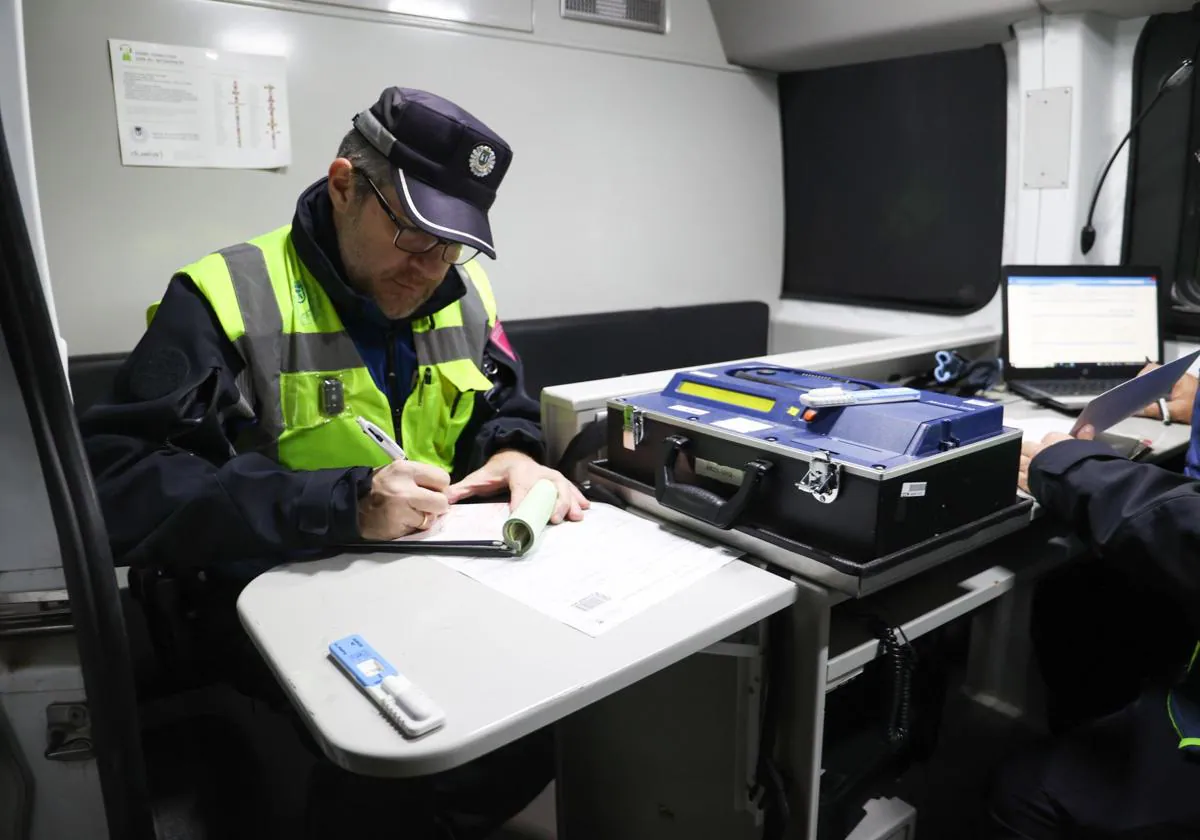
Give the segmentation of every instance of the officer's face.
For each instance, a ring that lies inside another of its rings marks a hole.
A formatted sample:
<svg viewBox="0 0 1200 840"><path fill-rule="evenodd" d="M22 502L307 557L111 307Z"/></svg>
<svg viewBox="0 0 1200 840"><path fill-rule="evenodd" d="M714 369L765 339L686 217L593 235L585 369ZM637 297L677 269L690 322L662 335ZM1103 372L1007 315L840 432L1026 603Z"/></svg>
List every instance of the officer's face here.
<svg viewBox="0 0 1200 840"><path fill-rule="evenodd" d="M348 161L339 158L330 169L329 191L334 205L339 248L349 281L357 290L372 297L385 316L391 319L408 317L429 298L444 278L449 267L442 257L442 247L436 247L426 253L410 253L394 246L398 228L368 186L356 185ZM392 184L376 184L392 212L402 225L411 225L411 221L403 214Z"/></svg>

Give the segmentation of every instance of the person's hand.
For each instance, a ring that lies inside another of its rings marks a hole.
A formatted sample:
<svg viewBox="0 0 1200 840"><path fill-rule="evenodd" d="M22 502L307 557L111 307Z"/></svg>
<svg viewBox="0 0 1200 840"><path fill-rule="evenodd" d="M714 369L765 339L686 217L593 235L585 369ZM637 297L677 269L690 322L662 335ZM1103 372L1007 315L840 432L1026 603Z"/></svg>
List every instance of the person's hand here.
<svg viewBox="0 0 1200 840"><path fill-rule="evenodd" d="M510 508L515 510L535 484L542 479L549 479L554 483L558 496L556 505L550 520L551 524L557 524L566 519L577 521L583 519L583 511L589 508L590 504L577 487L557 471L541 465L524 453L513 450L499 452L492 456L485 465L448 488L447 495L452 504L472 496L489 495L507 487L510 492Z"/></svg>
<svg viewBox="0 0 1200 840"><path fill-rule="evenodd" d="M358 510L359 531L362 537L369 540L390 540L429 528L449 509L450 503L446 493L450 480L449 475L440 468L415 461L401 460L382 467L373 474L370 492L359 501Z"/></svg>
<svg viewBox="0 0 1200 840"><path fill-rule="evenodd" d="M1195 376L1186 372L1174 385L1170 394L1167 398L1168 419L1174 422L1190 424L1192 417L1192 411L1200 380ZM1160 420L1164 418L1157 402L1138 411L1137 416ZM1151 362L1144 367L1139 376L1160 366Z"/></svg>
<svg viewBox="0 0 1200 840"><path fill-rule="evenodd" d="M1094 429L1090 426L1084 426L1076 436L1055 432L1048 433L1041 441L1025 441L1022 446L1019 465L1018 486L1024 492L1029 493L1029 470L1032 460L1045 449L1060 442L1073 439L1090 440L1094 438Z"/></svg>

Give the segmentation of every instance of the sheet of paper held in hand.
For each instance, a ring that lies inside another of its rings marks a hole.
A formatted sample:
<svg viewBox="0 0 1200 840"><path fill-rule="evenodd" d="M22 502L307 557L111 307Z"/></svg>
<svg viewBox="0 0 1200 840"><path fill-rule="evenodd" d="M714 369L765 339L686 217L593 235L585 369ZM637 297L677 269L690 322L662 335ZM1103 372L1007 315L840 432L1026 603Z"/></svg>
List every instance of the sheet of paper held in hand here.
<svg viewBox="0 0 1200 840"><path fill-rule="evenodd" d="M537 536L535 547L522 557L481 557L437 556L439 562L535 609L594 637L682 590L740 556L741 552L701 541L700 537L684 537L660 524L604 504L593 504L581 521L548 526ZM511 516L507 503L458 504L426 533L403 539L480 540L495 539Z"/></svg>

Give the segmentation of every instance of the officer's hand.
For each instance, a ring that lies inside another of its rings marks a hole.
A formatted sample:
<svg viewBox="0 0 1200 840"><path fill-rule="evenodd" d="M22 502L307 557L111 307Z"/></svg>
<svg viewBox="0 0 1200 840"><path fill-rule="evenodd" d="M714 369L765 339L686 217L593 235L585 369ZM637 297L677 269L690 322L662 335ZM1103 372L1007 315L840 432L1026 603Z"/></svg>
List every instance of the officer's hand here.
<svg viewBox="0 0 1200 840"><path fill-rule="evenodd" d="M449 483L449 475L442 469L418 462L405 460L391 463L377 470L373 475L371 488L367 496L360 500L358 510L359 532L365 540L391 540L419 530L426 530L449 509L450 502L446 493Z"/></svg>
<svg viewBox="0 0 1200 840"><path fill-rule="evenodd" d="M591 505L579 490L559 472L541 465L524 453L512 450L496 452L483 467L448 488L447 494L452 504L472 496L493 494L507 487L510 492L510 509L515 509L539 480L548 478L555 484L558 495L557 504L550 520L554 525L562 522L564 518L576 521L583 519L583 512Z"/></svg>
<svg viewBox="0 0 1200 840"><path fill-rule="evenodd" d="M1167 407L1170 421L1175 422L1190 424L1192 417L1192 411L1200 381L1193 374L1187 373L1175 383L1170 394L1167 399ZM1137 412L1138 416L1161 420L1162 414L1158 404L1154 403ZM1139 376L1160 366L1151 362L1144 367Z"/></svg>
<svg viewBox="0 0 1200 840"><path fill-rule="evenodd" d="M1032 460L1045 449L1052 445L1063 441L1075 439L1090 440L1094 438L1094 429L1090 426L1084 426L1075 436L1054 432L1049 433L1040 441L1025 441L1022 446L1019 469L1018 486L1024 492L1029 493L1029 470Z"/></svg>

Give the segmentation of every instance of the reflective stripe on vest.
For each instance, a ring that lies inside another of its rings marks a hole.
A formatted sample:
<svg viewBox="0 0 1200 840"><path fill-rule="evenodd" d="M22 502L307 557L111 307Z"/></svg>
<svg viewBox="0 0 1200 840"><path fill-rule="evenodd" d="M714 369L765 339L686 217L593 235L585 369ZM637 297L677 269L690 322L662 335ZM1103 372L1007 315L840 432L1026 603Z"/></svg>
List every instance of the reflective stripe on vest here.
<svg viewBox="0 0 1200 840"><path fill-rule="evenodd" d="M418 358L429 364L440 364L461 359L482 360L488 334L487 328L479 329L478 325L491 326L492 322L484 308L484 304L472 280L464 277L468 291L461 302L463 322L472 326L444 326L439 323L436 328L419 331L414 330L414 343ZM440 321L436 314L432 320Z"/></svg>
<svg viewBox="0 0 1200 840"><path fill-rule="evenodd" d="M386 429L394 423L387 398L375 383L323 288L296 256L290 237L290 225L271 233L213 254L182 270L209 301L224 330L247 365L237 379L241 397L237 413L256 418L252 431L238 443L238 451L257 450L296 470L384 464L388 460L356 426L360 415ZM459 270L467 291L462 299L413 324L419 378L403 409L402 430L396 430L409 457L453 471L455 444L473 410L475 393L493 387L479 368L495 313L491 290L481 266L473 264ZM323 396L340 391L343 403L340 411ZM147 312L152 319L156 305Z"/></svg>
<svg viewBox="0 0 1200 840"><path fill-rule="evenodd" d="M1193 757L1200 758L1200 672L1195 669L1200 652L1200 642L1194 648L1184 676L1180 682L1167 693L1167 708L1168 716L1178 738L1178 748Z"/></svg>
<svg viewBox="0 0 1200 840"><path fill-rule="evenodd" d="M218 252L225 262L243 326L243 334L233 342L246 364L238 386L246 386L243 397L254 409L258 419L259 433L265 445L273 446L283 432L283 418L278 386L283 328L279 307L275 302L269 274L263 252L253 245L239 244Z"/></svg>

